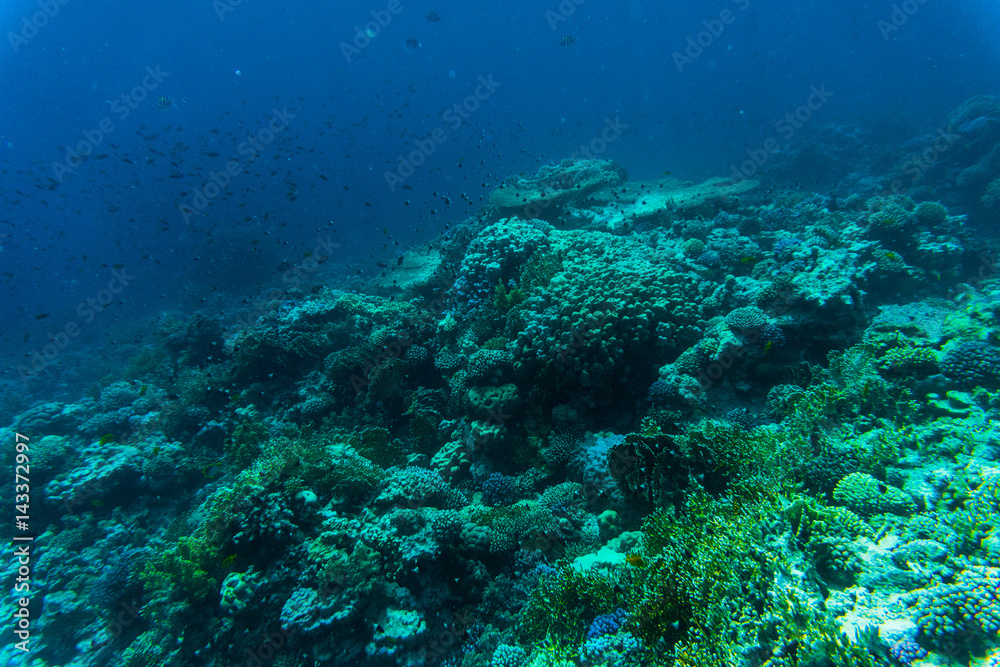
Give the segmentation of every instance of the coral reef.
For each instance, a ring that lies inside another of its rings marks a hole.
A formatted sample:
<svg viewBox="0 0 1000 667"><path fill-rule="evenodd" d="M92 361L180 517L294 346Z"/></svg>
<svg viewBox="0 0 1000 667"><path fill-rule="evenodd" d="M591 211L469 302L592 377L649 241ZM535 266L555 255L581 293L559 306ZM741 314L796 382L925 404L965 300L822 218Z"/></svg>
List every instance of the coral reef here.
<svg viewBox="0 0 1000 667"><path fill-rule="evenodd" d="M569 160L505 182L481 211L432 244L402 253L358 294L328 284L284 295L228 334L207 314L165 323L158 344L135 361L125 379L104 378L71 402L40 402L19 412L3 433L30 432L41 587L39 665L279 665L783 667L881 667L891 664L990 664L1000 633L1000 315L997 279L968 261L987 244L964 231L935 185L958 168L969 197L992 196L1000 172L989 159L997 100L981 97L955 112L953 131L964 138L955 163L926 171L924 197L885 193L869 197L758 189L756 181L629 181L620 164L601 160ZM110 629L126 610L142 620ZM859 140L827 127L826 139Z"/></svg>

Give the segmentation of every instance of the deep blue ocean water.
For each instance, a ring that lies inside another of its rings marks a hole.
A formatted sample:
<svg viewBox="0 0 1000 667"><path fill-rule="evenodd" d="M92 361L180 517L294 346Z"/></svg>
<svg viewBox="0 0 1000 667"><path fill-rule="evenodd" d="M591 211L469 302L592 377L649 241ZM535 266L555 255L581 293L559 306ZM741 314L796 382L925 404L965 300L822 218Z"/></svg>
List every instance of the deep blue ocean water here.
<svg viewBox="0 0 1000 667"><path fill-rule="evenodd" d="M167 310L188 311L207 300L240 296L273 279L282 261L294 262L314 246L317 227L340 238L337 259L366 265L392 257L383 229L402 245L432 237L467 214L491 189L508 176L570 156L616 117L628 128L603 156L622 162L636 180L669 172L690 180L725 175L772 134L776 122L807 100L812 86L825 86L833 94L816 113L815 122L860 125L905 138L934 131L948 112L970 96L997 89L1000 11L988 0L973 0L957 8L929 1L893 24L893 3L803 3L713 2L664 6L650 1L513 4L429 3L399 0L399 11L357 55L347 49L387 3L239 3L234 7L205 1L119 7L70 1L44 9L32 2L4 3L5 46L0 55L3 112L0 137L4 311L3 348L14 355L32 349L75 314L77 305L107 285L110 265L123 264L136 277L109 322L82 331L83 337L129 336L127 320ZM178 207L227 163L246 134L266 127L277 107L295 114L249 173L242 173L197 217L187 222ZM390 193L383 173L438 127L448 136L402 188ZM457 130L441 116L475 92L479 77L491 77L499 84ZM100 140L90 158L69 171L55 171L87 134ZM165 74L132 110L120 102L147 78L147 67ZM114 131L99 130L106 118Z"/></svg>

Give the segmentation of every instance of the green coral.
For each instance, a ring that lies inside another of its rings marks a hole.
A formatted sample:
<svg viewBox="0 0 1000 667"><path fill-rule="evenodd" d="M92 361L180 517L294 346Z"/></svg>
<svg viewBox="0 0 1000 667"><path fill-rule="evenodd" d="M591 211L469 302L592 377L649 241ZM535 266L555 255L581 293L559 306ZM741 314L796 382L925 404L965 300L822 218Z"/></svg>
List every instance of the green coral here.
<svg viewBox="0 0 1000 667"><path fill-rule="evenodd" d="M501 314L505 314L525 300L526 295L520 288L516 287L509 292L501 280L497 285L494 291L494 308Z"/></svg>
<svg viewBox="0 0 1000 667"><path fill-rule="evenodd" d="M876 514L889 513L900 515L910 515L917 509L913 499L902 489L883 484L869 474L857 472L844 477L836 486L833 493L833 499L862 516L872 516Z"/></svg>
<svg viewBox="0 0 1000 667"><path fill-rule="evenodd" d="M873 530L857 515L845 508L825 506L810 498L798 497L784 508L783 514L792 527L792 533L797 543L812 559L819 573L832 582L843 585L851 584L861 569L860 557L855 546L855 541L861 537L871 539L875 537Z"/></svg>
<svg viewBox="0 0 1000 667"><path fill-rule="evenodd" d="M122 655L120 664L124 667L147 667L152 664L164 667L172 667L184 664L178 657L180 650L175 641L168 641L162 628L155 628L146 631L139 635L125 650Z"/></svg>
<svg viewBox="0 0 1000 667"><path fill-rule="evenodd" d="M886 377L899 378L917 378L926 377L938 372L938 366L937 353L930 347L897 347L891 349L878 360L878 366L881 373Z"/></svg>
<svg viewBox="0 0 1000 667"><path fill-rule="evenodd" d="M256 413L251 417L246 418L237 425L233 431L232 437L225 444L225 453L227 458L237 470L244 469L260 455L261 445L268 437L268 431L265 425L256 419Z"/></svg>
<svg viewBox="0 0 1000 667"><path fill-rule="evenodd" d="M149 609L149 619L155 623L163 622L178 611L189 606L216 604L222 577L220 547L204 537L189 537L181 536L176 545L149 562L140 574L140 579L149 602L144 609Z"/></svg>
<svg viewBox="0 0 1000 667"><path fill-rule="evenodd" d="M535 587L520 617L517 630L523 640L530 643L549 640L562 645L577 645L583 641L590 623L600 614L610 613L623 604L627 582L620 574L603 572L585 571L564 564L554 573L542 576Z"/></svg>
<svg viewBox="0 0 1000 667"><path fill-rule="evenodd" d="M701 255L707 248L706 244L701 239L693 238L684 243L682 247L683 254L684 253L686 257L695 258Z"/></svg>
<svg viewBox="0 0 1000 667"><path fill-rule="evenodd" d="M356 431L348 436L347 441L356 451L370 461L381 467L388 467L405 463L405 453L399 442L391 438L388 430L381 427L369 427Z"/></svg>
<svg viewBox="0 0 1000 667"><path fill-rule="evenodd" d="M805 453L803 441L782 433L774 427L764 426L746 429L734 423L711 420L704 420L686 431L680 442L693 456L703 459L705 465L713 474L729 481L729 486L744 489L744 493L759 494L779 488L782 483L798 465Z"/></svg>

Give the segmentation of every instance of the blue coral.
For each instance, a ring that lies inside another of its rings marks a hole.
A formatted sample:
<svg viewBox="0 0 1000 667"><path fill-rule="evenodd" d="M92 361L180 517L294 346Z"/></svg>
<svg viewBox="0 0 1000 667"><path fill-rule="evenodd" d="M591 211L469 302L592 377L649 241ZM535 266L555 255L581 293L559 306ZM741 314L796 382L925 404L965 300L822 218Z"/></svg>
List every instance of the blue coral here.
<svg viewBox="0 0 1000 667"><path fill-rule="evenodd" d="M699 263L707 267L715 268L720 266L721 262L721 256L717 251L711 250L706 250L699 255L696 260Z"/></svg>
<svg viewBox="0 0 1000 667"><path fill-rule="evenodd" d="M628 667L645 664L640 655L642 648L641 641L629 633L617 633L597 636L588 639L580 649L581 664L591 667Z"/></svg>
<svg viewBox="0 0 1000 667"><path fill-rule="evenodd" d="M663 379L659 379L651 385L647 395L647 400L655 405L661 405L668 404L679 397L680 393L677 387L673 384Z"/></svg>
<svg viewBox="0 0 1000 667"><path fill-rule="evenodd" d="M779 256L792 253L800 249L804 242L803 240L796 237L789 237L776 242L773 248L775 255Z"/></svg>
<svg viewBox="0 0 1000 667"><path fill-rule="evenodd" d="M785 337L783 331L779 326L773 323L768 323L761 331L760 344L769 349L776 349L785 345Z"/></svg>
<svg viewBox="0 0 1000 667"><path fill-rule="evenodd" d="M527 660L527 655L523 648L515 645L501 644L496 647L491 662L491 667L522 667Z"/></svg>
<svg viewBox="0 0 1000 667"><path fill-rule="evenodd" d="M489 476L482 486L484 503L492 506L513 504L516 497L516 486L513 478L496 472Z"/></svg>
<svg viewBox="0 0 1000 667"><path fill-rule="evenodd" d="M622 627L628 619L628 615L625 610L620 608L610 614L604 614L597 616L590 626L587 636L590 639L605 635L617 633Z"/></svg>

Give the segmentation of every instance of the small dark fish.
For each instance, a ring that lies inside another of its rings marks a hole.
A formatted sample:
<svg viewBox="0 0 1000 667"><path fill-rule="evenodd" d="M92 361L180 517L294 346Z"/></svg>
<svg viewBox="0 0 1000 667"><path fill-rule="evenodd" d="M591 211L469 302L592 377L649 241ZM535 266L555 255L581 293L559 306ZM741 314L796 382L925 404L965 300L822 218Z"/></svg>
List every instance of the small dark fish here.
<svg viewBox="0 0 1000 667"><path fill-rule="evenodd" d="M566 47L571 46L576 42L575 36L569 35L561 38L559 42L560 46Z"/></svg>
<svg viewBox="0 0 1000 667"><path fill-rule="evenodd" d="M397 261L397 266L402 266L404 260L404 256L400 256Z"/></svg>
<svg viewBox="0 0 1000 667"><path fill-rule="evenodd" d="M158 109L163 110L167 110L176 107L170 97L164 96L160 96L153 105Z"/></svg>
<svg viewBox="0 0 1000 667"><path fill-rule="evenodd" d="M144 384L140 387L139 396L142 396L147 392L148 388L148 384Z"/></svg>
<svg viewBox="0 0 1000 667"><path fill-rule="evenodd" d="M430 22L438 22L442 20L441 16L436 13L432 11L426 15L426 20Z"/></svg>
<svg viewBox="0 0 1000 667"><path fill-rule="evenodd" d="M44 313L36 315L34 319L39 320L44 319L50 316L51 315L47 313Z"/></svg>
<svg viewBox="0 0 1000 667"><path fill-rule="evenodd" d="M418 49L421 45L419 41L412 38L406 39L406 47L412 50Z"/></svg>

